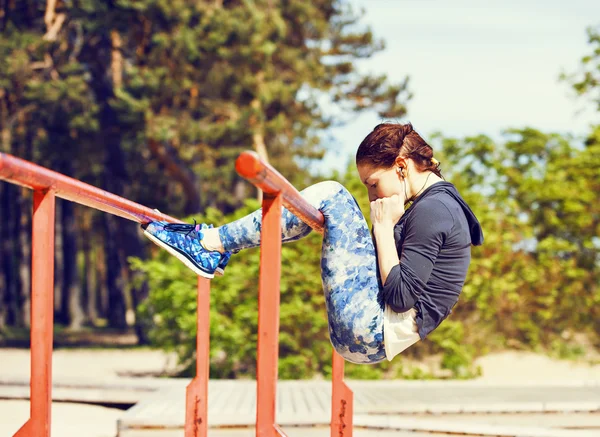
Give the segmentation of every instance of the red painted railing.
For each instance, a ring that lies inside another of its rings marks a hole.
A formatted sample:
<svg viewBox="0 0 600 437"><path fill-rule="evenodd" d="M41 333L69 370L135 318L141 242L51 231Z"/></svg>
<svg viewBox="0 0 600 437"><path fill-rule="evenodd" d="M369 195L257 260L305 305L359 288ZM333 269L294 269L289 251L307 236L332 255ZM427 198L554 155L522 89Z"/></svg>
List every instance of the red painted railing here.
<svg viewBox="0 0 600 437"><path fill-rule="evenodd" d="M323 233L324 219L322 213L308 203L292 185L277 171L253 152L243 152L236 161L236 171L264 192L262 207L263 213L262 223L259 288L259 322L257 366L257 414L256 433L257 437L273 437L284 435L277 425L275 416L278 349L280 290L281 258L281 217L283 205L316 231ZM352 437L352 427L353 393L343 381L344 369L344 359L334 351L332 367L332 402L331 437Z"/></svg>
<svg viewBox="0 0 600 437"><path fill-rule="evenodd" d="M52 378L53 310L55 201L58 197L141 223L159 220L178 223L176 219L56 172L4 153L0 153L0 179L29 188L33 190L31 334L30 419L16 432L15 437L49 437L51 425ZM252 152L242 153L236 163L236 171L264 191L259 288L259 322L257 380L257 414L256 435L262 437L285 436L276 423L275 410L278 352L281 231L280 225L281 209L283 205L316 230L323 233L323 215L305 201L294 187L274 169ZM186 408L185 437L207 437L208 426L209 328L210 281L198 277L197 360L196 376L188 386L186 392ZM352 393L343 381L344 360L334 352L333 357L331 437L352 437Z"/></svg>

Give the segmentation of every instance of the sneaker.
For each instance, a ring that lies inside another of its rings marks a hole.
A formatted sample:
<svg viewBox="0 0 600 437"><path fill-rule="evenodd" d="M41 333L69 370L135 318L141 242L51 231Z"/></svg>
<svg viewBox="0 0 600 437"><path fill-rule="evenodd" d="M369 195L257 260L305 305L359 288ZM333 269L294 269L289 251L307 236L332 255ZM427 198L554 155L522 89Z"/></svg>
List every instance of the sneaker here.
<svg viewBox="0 0 600 437"><path fill-rule="evenodd" d="M221 276L224 275L224 270L227 265L232 254L233 253L229 251L225 251L221 256L221 258L215 271L215 273Z"/></svg>
<svg viewBox="0 0 600 437"><path fill-rule="evenodd" d="M225 252L221 254L221 258L217 267L215 271L215 274L219 276L223 276L224 274L224 270L227 265L232 254L232 252L228 251ZM213 224L209 224L207 228L212 229L213 228Z"/></svg>
<svg viewBox="0 0 600 437"><path fill-rule="evenodd" d="M209 227L204 224L175 224L162 221L160 222L152 222L146 225L142 225L145 235L156 244L163 248L176 257L197 274L208 279L212 279L217 268L222 258L221 252L215 251L209 251L204 248L200 242L202 238L202 230Z"/></svg>

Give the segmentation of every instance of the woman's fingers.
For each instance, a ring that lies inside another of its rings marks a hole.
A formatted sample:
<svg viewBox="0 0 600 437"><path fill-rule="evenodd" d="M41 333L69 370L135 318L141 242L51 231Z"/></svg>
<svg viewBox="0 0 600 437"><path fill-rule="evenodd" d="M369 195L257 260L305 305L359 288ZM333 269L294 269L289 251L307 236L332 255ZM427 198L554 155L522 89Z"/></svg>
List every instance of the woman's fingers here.
<svg viewBox="0 0 600 437"><path fill-rule="evenodd" d="M404 213L404 208L400 201L400 196L396 194L390 197L380 198L370 202L371 212L371 221L375 224L379 224L385 222L395 224Z"/></svg>

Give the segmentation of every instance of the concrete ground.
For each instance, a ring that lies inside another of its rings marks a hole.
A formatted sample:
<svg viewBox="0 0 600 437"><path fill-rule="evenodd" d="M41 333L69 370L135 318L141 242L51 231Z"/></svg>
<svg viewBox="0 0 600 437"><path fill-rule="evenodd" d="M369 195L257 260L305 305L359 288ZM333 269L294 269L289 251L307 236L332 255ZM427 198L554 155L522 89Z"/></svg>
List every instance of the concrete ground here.
<svg viewBox="0 0 600 437"><path fill-rule="evenodd" d="M416 432L388 430L375 430L355 429L353 433L353 437L434 437L449 436L446 434L437 434ZM327 428L286 428L284 431L288 437L330 437L330 430ZM215 430L209 432L208 437L256 437L255 429L249 430ZM171 431L154 432L142 431L134 431L123 436L124 437L183 437L182 431Z"/></svg>
<svg viewBox="0 0 600 437"><path fill-rule="evenodd" d="M118 350L77 349L73 350L56 350L53 356L53 378L89 378L93 381L115 380L124 377L147 376L174 369L176 364L175 357L158 351L137 349L131 350ZM479 380L483 383L512 386L520 384L568 382L573 383L593 383L600 387L600 365L590 365L568 361L553 360L547 357L530 353L505 352L484 357L477 363L482 367L483 375ZM115 437L117 419L123 414L122 410L91 405L54 402L52 415L52 436L69 437ZM564 414L515 414L431 415L426 418L432 421L437 420L509 425L555 426L568 427L575 435L579 433L578 429L600 433L600 412L581 414L574 413ZM29 402L24 400L0 400L0 436L12 436L29 417ZM25 379L29 377L29 351L20 349L0 349L0 380ZM436 435L399 431L377 431L356 429L354 433L355 437L395 436L400 437L418 437ZM327 428L291 428L285 430L290 437L324 437L330 435ZM161 431L135 430L122 437L182 437L182 430ZM239 437L254 436L254 430L211 430L209 437Z"/></svg>
<svg viewBox="0 0 600 437"><path fill-rule="evenodd" d="M116 423L118 418L123 414L122 410L91 405L80 404L60 403L54 402L52 408L51 436L60 437L115 437L117 428ZM0 400L0 436L7 437L13 436L29 417L29 400Z"/></svg>
<svg viewBox="0 0 600 437"><path fill-rule="evenodd" d="M596 431L600 436L600 413L584 413L544 414L529 413L525 414L469 414L415 415L411 417L425 419L434 424L451 421L458 423L512 426L534 426L559 427L564 430L573 430L573 437L583 431L588 431L592 436ZM90 405L61 403L53 403L52 436L67 437L116 437L116 420L123 414L121 410ZM20 400L2 400L0 404L0 436L12 436L26 420L29 414L29 402ZM387 430L355 429L353 437L434 437L448 434ZM121 437L183 437L183 430L133 430L122 433ZM322 427L304 428L288 427L283 429L289 437L328 437L330 433L328 428ZM255 437L254 429L221 429L209 431L209 437Z"/></svg>
<svg viewBox="0 0 600 437"><path fill-rule="evenodd" d="M58 379L62 377L74 378L87 377L106 379L130 376L151 376L167 371L173 371L176 367L176 355L155 350L145 349L60 349L53 352L53 376ZM574 361L553 359L546 356L529 352L508 351L489 355L479 358L476 362L482 369L482 376L475 380L510 385L515 383L579 381L600 381L600 364L591 365ZM0 350L0 377L4 379L8 377L29 378L29 350L25 349L6 348Z"/></svg>

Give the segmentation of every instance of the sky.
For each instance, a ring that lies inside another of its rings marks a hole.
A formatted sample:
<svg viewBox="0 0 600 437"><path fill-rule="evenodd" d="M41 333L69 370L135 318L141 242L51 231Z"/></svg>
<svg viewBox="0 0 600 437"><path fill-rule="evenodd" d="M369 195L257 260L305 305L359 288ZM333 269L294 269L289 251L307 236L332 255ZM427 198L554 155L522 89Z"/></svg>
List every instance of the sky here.
<svg viewBox="0 0 600 437"><path fill-rule="evenodd" d="M571 73L578 71L581 58L592 52L587 40L586 27L600 25L600 0L508 0L488 2L472 0L351 0L357 7L365 10L363 24L370 26L376 37L385 40L386 48L372 58L358 63L360 71L387 75L391 82L398 82L407 76L413 97L408 103L408 115L399 121L410 121L416 130L425 137L438 130L447 136L461 137L482 133L499 139L503 129L529 126L544 131L584 135L599 119L593 105L581 98L576 98L567 83L558 79L562 72ZM335 169L343 171L362 140L375 125L381 122L376 113L370 112L357 117L344 127L333 129L324 144L330 149L318 170L327 173Z"/></svg>

